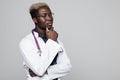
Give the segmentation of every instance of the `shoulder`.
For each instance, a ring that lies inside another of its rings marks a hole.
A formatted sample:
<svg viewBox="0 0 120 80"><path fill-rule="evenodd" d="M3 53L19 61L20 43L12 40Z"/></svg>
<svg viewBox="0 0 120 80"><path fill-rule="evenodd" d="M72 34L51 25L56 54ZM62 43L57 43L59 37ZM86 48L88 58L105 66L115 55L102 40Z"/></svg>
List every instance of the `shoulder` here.
<svg viewBox="0 0 120 80"><path fill-rule="evenodd" d="M33 37L31 32L30 34L26 35L24 38L23 37L19 43L19 45L25 45L31 43L33 41Z"/></svg>

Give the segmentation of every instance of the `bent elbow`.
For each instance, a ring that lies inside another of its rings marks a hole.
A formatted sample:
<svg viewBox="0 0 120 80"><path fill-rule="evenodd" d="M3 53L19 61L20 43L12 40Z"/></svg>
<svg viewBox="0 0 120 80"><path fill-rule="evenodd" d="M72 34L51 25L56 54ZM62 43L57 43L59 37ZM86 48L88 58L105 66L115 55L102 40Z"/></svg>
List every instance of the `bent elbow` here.
<svg viewBox="0 0 120 80"><path fill-rule="evenodd" d="M68 64L67 70L68 74L71 70L72 68L72 65L70 64Z"/></svg>
<svg viewBox="0 0 120 80"><path fill-rule="evenodd" d="M71 64L67 64L66 66L65 64L63 69L62 67L62 71L65 73L70 73L71 69L72 69L72 65Z"/></svg>

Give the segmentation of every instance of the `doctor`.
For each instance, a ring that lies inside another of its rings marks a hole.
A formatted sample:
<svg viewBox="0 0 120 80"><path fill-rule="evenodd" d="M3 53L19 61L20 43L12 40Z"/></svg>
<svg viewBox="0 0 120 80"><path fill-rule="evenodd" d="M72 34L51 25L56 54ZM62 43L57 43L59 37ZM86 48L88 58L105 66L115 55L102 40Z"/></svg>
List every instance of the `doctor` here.
<svg viewBox="0 0 120 80"><path fill-rule="evenodd" d="M63 45L58 39L58 33L54 30L53 23L53 18L52 13L49 7L46 3L34 3L30 8L30 14L35 25L35 27L31 32L31 33L21 40L20 44L19 45L24 61L24 67L27 73L27 80L61 80L61 78L69 73L71 69L71 66L70 61L67 55Z"/></svg>

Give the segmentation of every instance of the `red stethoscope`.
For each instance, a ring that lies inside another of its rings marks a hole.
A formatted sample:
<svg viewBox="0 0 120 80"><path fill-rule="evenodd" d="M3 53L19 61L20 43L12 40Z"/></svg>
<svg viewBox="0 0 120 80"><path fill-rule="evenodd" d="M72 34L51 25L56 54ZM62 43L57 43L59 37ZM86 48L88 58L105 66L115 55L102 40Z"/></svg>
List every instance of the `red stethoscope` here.
<svg viewBox="0 0 120 80"><path fill-rule="evenodd" d="M38 50L37 54L38 53L41 57L42 50L41 52L40 46L36 37L35 38L34 29L32 29L32 34L34 38L36 45L36 46Z"/></svg>

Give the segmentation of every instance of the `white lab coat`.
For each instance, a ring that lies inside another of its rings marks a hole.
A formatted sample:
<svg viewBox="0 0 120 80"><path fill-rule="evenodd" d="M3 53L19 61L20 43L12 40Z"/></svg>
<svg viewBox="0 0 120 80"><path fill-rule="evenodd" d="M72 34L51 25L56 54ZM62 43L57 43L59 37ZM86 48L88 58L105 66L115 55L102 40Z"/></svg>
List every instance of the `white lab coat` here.
<svg viewBox="0 0 120 80"><path fill-rule="evenodd" d="M60 78L64 76L70 72L71 68L70 60L69 59L64 48L62 43L60 41L56 42L50 39L48 39L46 43L41 39L43 38L38 37L38 33L34 32L40 46L40 48L42 52L41 53L41 57L38 53L38 49L37 49L35 41L31 32L29 35L22 39L19 46L24 60L24 65L25 69L27 72L27 80L51 80L57 78L60 80ZM58 53L57 62L58 63L54 65L50 65L52 62L54 58ZM35 77L31 77L28 70L29 70L29 67L35 74L39 75ZM47 69L48 74L45 74L45 73Z"/></svg>

